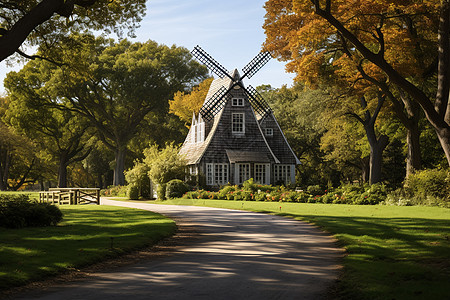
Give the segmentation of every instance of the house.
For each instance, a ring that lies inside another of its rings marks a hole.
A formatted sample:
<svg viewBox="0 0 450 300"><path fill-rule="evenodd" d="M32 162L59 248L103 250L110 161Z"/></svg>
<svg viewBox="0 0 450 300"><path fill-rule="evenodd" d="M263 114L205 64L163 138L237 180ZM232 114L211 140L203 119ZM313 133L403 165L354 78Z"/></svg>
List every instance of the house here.
<svg viewBox="0 0 450 300"><path fill-rule="evenodd" d="M250 90L243 85L242 78L236 68L233 72L214 80L211 85L201 110L198 115L193 115L191 128L180 150L180 154L187 160L190 175L199 178L200 184L212 189L228 183L233 184L241 184L252 177L255 182L263 184L282 184L287 185L295 182L295 166L301 163L287 141L274 115L264 100L254 89ZM221 71L222 76L227 71Z"/></svg>

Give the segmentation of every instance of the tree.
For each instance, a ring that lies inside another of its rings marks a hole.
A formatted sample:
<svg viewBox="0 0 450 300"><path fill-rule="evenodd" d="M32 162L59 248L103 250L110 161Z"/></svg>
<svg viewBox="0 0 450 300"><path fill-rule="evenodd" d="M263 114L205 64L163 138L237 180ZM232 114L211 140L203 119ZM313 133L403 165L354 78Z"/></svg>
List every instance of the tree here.
<svg viewBox="0 0 450 300"><path fill-rule="evenodd" d="M90 30L109 32L112 30L120 36L126 28L132 34L134 29L144 14L146 0L124 0L120 1L98 0L0 0L0 62L15 53L30 58L42 57L53 58L46 52L71 32L83 32ZM41 55L32 56L25 54L20 48L22 44L35 45L41 45Z"/></svg>
<svg viewBox="0 0 450 300"><path fill-rule="evenodd" d="M370 147L369 170L369 183L374 184L380 182L382 173L381 171L382 163L382 154L384 150L388 144L389 140L388 136L383 134L377 136L375 129L375 123L385 100L385 96L380 93L379 91L377 105L372 115L370 111L367 107L367 102L364 96L361 99L361 107L365 110L363 119L358 114L352 113L348 113L353 117L357 119L364 127L366 134Z"/></svg>
<svg viewBox="0 0 450 300"><path fill-rule="evenodd" d="M206 79L197 86L193 88L191 92L187 93L183 91L179 91L174 95L173 100L169 101L170 108L170 112L178 116L185 124L189 124L192 120L192 115L193 113L197 114L201 108L204 102L208 92L210 86L213 80L213 78Z"/></svg>
<svg viewBox="0 0 450 300"><path fill-rule="evenodd" d="M164 184L173 179L184 179L186 164L184 158L179 155L179 148L172 143L167 143L163 149L154 144L150 145L144 152L145 157L143 162L149 169L148 174L150 178L154 183L159 185Z"/></svg>
<svg viewBox="0 0 450 300"><path fill-rule="evenodd" d="M14 129L6 125L2 120L10 102L0 97L0 190L16 190L25 184L35 182L37 178L33 172L37 165L38 161L37 157L35 154L37 149L33 142L29 139L15 132Z"/></svg>
<svg viewBox="0 0 450 300"><path fill-rule="evenodd" d="M68 109L87 119L96 128L98 137L115 154L114 185L125 185L124 170L127 147L130 141L140 129L141 124L150 113L161 115L168 114L168 101L176 91L188 89L205 78L207 73L206 68L195 62L187 49L179 47L159 45L151 40L145 43L134 43L124 40L119 43L99 37L95 38L89 35L73 35L74 44L67 44L61 45L63 52L59 48L57 54L66 64L60 68L55 67L40 75L44 80L44 85L35 86L29 89L31 98L36 93L48 93L52 97L38 98L45 101L42 105L47 105L61 109ZM35 66L35 72L39 73L42 69L38 67L48 62L39 61ZM17 82L27 82L28 79L22 71L17 75L23 78ZM16 75L10 73L11 78Z"/></svg>
<svg viewBox="0 0 450 300"><path fill-rule="evenodd" d="M327 66L338 67L341 71L350 74L357 72L361 78L375 85L389 97L397 114L408 129L407 121L417 122L414 106L419 105L430 123L434 128L450 166L450 111L448 98L450 87L449 74L450 56L450 16L449 1L360 1L304 0L300 1L282 0L271 0L266 3L267 14L265 26L267 37L265 46L277 56L290 62L287 69L298 74L297 79L311 77L310 74L323 74ZM433 85L433 79L438 81Z"/></svg>
<svg viewBox="0 0 450 300"><path fill-rule="evenodd" d="M32 99L28 98L33 91L24 88L24 85L18 86L13 83L24 77L34 77L34 85L43 85L38 76L34 76L34 62L30 62L22 71L21 75L12 73L5 82L10 94L10 103L5 116L10 124L22 131L27 136L38 144L58 162L58 187L63 188L67 187L67 167L71 164L81 161L86 158L91 149L88 145L88 141L93 135L92 129L87 120L67 109L63 110L46 106L33 106L33 104L45 102L36 98ZM42 94L34 97L51 97L50 95ZM44 62L44 66L49 64ZM13 75L20 75L16 77Z"/></svg>

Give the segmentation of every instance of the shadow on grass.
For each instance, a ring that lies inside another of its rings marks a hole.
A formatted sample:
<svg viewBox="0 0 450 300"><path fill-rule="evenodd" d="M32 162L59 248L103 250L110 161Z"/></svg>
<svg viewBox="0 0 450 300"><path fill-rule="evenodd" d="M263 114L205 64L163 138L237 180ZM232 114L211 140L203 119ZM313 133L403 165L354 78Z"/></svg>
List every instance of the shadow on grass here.
<svg viewBox="0 0 450 300"><path fill-rule="evenodd" d="M450 280L450 229L448 220L442 220L418 218L383 218L303 215L284 213L276 214L310 222L331 233L339 240L339 244L347 250L347 255L344 259L345 270L338 287L338 293L337 298L346 299L382 299L387 295L392 299L450 299L450 293L448 287Z"/></svg>
<svg viewBox="0 0 450 300"><path fill-rule="evenodd" d="M119 255L127 251L151 245L165 237L171 235L175 230L174 222L160 215L149 212L129 209L97 207L86 207L72 208L62 208L64 216L63 222L57 226L16 229L8 229L0 228L1 243L0 248L0 289L21 285L31 280L40 279L45 276L49 276L70 268L77 268Z"/></svg>

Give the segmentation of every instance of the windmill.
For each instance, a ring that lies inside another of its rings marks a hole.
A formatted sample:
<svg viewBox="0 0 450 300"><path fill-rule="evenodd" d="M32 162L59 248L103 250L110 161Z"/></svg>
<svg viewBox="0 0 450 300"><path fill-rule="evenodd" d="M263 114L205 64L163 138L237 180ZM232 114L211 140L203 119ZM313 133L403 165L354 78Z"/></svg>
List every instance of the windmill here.
<svg viewBox="0 0 450 300"><path fill-rule="evenodd" d="M216 188L227 183L240 184L251 178L262 184L273 184L281 181L284 185L295 182L295 165L300 163L285 137L270 107L259 93L252 86L244 87L243 78L251 78L272 58L268 52L261 52L242 69L242 76L235 70L231 73L201 48L197 45L192 52L193 56L208 67L215 74L219 77L212 82L206 98L198 116L194 112L192 124L185 141L180 149L180 153L186 160L191 178L196 178L195 182L201 182L210 188Z"/></svg>
<svg viewBox="0 0 450 300"><path fill-rule="evenodd" d="M191 53L202 63L207 66L209 70L221 78L228 77L232 82L231 86L228 89L223 86L214 94L210 98L206 100L200 111L202 118L209 121L223 108L231 91L237 87L241 87L246 94L253 109L260 118L264 118L267 114L271 112L271 109L267 103L263 98L256 90L256 89L249 85L246 89L241 81L246 77L249 79L262 68L271 58L270 52L261 52L257 55L242 69L244 75L233 78L230 74L230 72L199 46L197 45Z"/></svg>

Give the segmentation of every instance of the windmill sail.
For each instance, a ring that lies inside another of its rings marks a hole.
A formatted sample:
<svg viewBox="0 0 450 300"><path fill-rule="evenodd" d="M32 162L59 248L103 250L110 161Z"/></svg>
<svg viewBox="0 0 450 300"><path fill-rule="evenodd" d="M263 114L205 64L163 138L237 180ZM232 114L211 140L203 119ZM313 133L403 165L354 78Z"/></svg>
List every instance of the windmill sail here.
<svg viewBox="0 0 450 300"><path fill-rule="evenodd" d="M264 118L267 113L271 112L271 108L270 107L264 99L257 91L256 89L249 85L247 89L244 89L246 93L247 93L249 97L249 101L253 108L256 114L260 116L262 118Z"/></svg>
<svg viewBox="0 0 450 300"><path fill-rule="evenodd" d="M244 73L241 79L245 77L249 78L249 79L265 65L271 58L271 57L270 53L266 51L267 52L261 52L250 61L242 70Z"/></svg>
<svg viewBox="0 0 450 300"><path fill-rule="evenodd" d="M225 97L228 92L226 88L222 86L215 94L204 103L200 111L200 113L203 119L210 120L223 108L226 102L226 101Z"/></svg>
<svg viewBox="0 0 450 300"><path fill-rule="evenodd" d="M231 79L232 79L225 67L224 67L205 51L199 46L197 45L193 50L191 53L202 63L208 67L208 69L214 73L221 78L227 76Z"/></svg>

